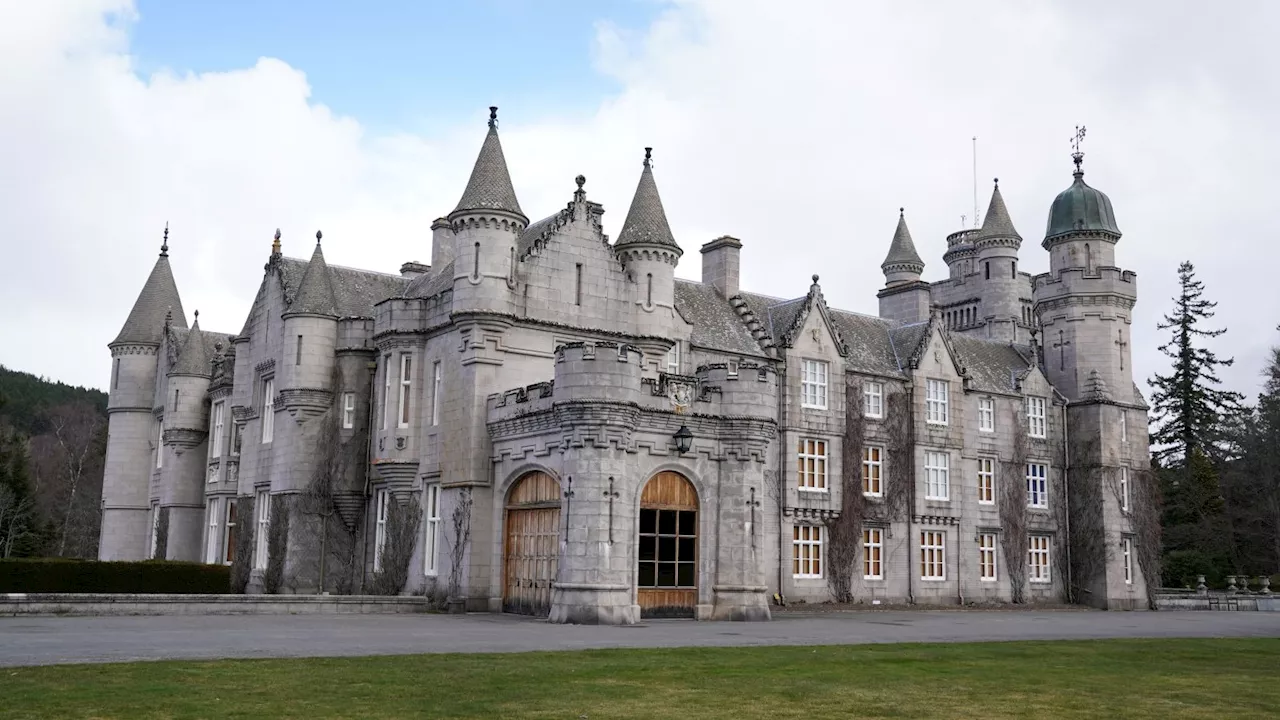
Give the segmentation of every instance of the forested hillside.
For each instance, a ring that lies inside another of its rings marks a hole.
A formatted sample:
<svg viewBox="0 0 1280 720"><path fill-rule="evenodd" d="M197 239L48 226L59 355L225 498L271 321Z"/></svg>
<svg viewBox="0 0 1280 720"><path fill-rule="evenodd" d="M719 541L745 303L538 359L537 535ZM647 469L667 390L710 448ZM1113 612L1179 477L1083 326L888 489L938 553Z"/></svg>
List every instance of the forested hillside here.
<svg viewBox="0 0 1280 720"><path fill-rule="evenodd" d="M46 555L76 557L96 557L107 420L106 416L107 394L98 390L71 386L0 366L0 557Z"/></svg>

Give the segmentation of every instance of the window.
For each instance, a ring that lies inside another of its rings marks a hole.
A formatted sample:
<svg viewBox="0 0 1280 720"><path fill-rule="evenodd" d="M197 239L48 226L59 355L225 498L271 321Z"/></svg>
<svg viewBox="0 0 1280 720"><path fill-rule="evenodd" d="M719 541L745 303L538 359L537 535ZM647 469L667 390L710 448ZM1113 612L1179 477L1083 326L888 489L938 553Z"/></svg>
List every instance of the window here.
<svg viewBox="0 0 1280 720"><path fill-rule="evenodd" d="M156 452L155 465L156 469L163 469L163 438L164 426L163 419L161 418L156 421L156 435L155 442Z"/></svg>
<svg viewBox="0 0 1280 720"><path fill-rule="evenodd" d="M388 513L390 498L388 489L377 490L375 497L376 518L375 527L375 542L373 568L375 572L380 571L382 566L382 558L386 541Z"/></svg>
<svg viewBox="0 0 1280 720"><path fill-rule="evenodd" d="M208 526L206 540L206 548L205 563L214 564L219 562L220 555L219 550L221 549L219 533L222 509L220 498L215 497L208 500L207 510Z"/></svg>
<svg viewBox="0 0 1280 720"><path fill-rule="evenodd" d="M425 525L425 535L423 547L424 559L424 574L428 576L434 576L438 575L437 558L437 544L440 522L440 484L430 484L425 487L424 493L425 497L423 502Z"/></svg>
<svg viewBox="0 0 1280 720"><path fill-rule="evenodd" d="M1037 397L1027 397L1028 433L1032 438L1046 438L1046 399Z"/></svg>
<svg viewBox="0 0 1280 720"><path fill-rule="evenodd" d="M385 431L388 427L389 401L390 397L391 381L390 369L391 355L387 354L383 356L383 363L384 381L381 405L382 416L381 419L381 429Z"/></svg>
<svg viewBox="0 0 1280 720"><path fill-rule="evenodd" d="M297 336L295 360L295 365L300 365L302 359L303 339L303 335L299 334Z"/></svg>
<svg viewBox="0 0 1280 720"><path fill-rule="evenodd" d="M411 382L412 358L410 353L400 353L400 370L398 427L404 428L409 426L411 407Z"/></svg>
<svg viewBox="0 0 1280 720"><path fill-rule="evenodd" d="M112 390L118 388L120 364L120 359L116 358L113 362L112 379L111 386Z"/></svg>
<svg viewBox="0 0 1280 720"><path fill-rule="evenodd" d="M798 487L803 490L810 490L827 491L827 443L823 440L800 438L798 452Z"/></svg>
<svg viewBox="0 0 1280 720"><path fill-rule="evenodd" d="M1133 582L1133 543L1132 538L1126 537L1122 539L1122 554L1124 582L1131 585Z"/></svg>
<svg viewBox="0 0 1280 720"><path fill-rule="evenodd" d="M994 399L990 397L980 397L978 400L978 410L979 432L994 432L995 418Z"/></svg>
<svg viewBox="0 0 1280 720"><path fill-rule="evenodd" d="M1026 476L1027 482L1027 489L1028 507L1044 509L1048 507L1047 482L1047 470L1046 465L1038 463L1028 463Z"/></svg>
<svg viewBox="0 0 1280 720"><path fill-rule="evenodd" d="M883 448L876 446L868 446L863 448L863 470L862 475L863 491L865 495L874 496L881 496L883 492L882 483L882 458Z"/></svg>
<svg viewBox="0 0 1280 720"><path fill-rule="evenodd" d="M343 414L342 427L345 429L351 429L354 427L355 415L355 393L351 392L347 392L343 394Z"/></svg>
<svg viewBox="0 0 1280 720"><path fill-rule="evenodd" d="M828 362L812 360L803 360L801 384L802 394L802 408L827 409Z"/></svg>
<svg viewBox="0 0 1280 720"><path fill-rule="evenodd" d="M921 531L920 536L920 548L921 580L945 580L945 533L941 531Z"/></svg>
<svg viewBox="0 0 1280 720"><path fill-rule="evenodd" d="M173 404L172 409L175 413L178 409L178 406L180 391L175 388L173 396Z"/></svg>
<svg viewBox="0 0 1280 720"><path fill-rule="evenodd" d="M642 508L640 514L637 585L641 587L676 588L692 588L696 586L697 535L697 511L693 510Z"/></svg>
<svg viewBox="0 0 1280 720"><path fill-rule="evenodd" d="M978 504L990 505L994 504L994 459L990 458L977 458Z"/></svg>
<svg viewBox="0 0 1280 720"><path fill-rule="evenodd" d="M439 425L440 419L440 396L442 384L440 361L433 362L433 377L432 400L431 423L433 427Z"/></svg>
<svg viewBox="0 0 1280 720"><path fill-rule="evenodd" d="M863 387L863 412L865 417L875 419L879 419L883 417L883 405L884 385L880 382L866 382Z"/></svg>
<svg viewBox="0 0 1280 720"><path fill-rule="evenodd" d="M262 417L262 443L271 442L273 437L274 415L274 378L264 379L263 386Z"/></svg>
<svg viewBox="0 0 1280 720"><path fill-rule="evenodd" d="M647 274L646 307L651 307L653 303L652 297L653 283L653 277L651 273Z"/></svg>
<svg viewBox="0 0 1280 720"><path fill-rule="evenodd" d="M236 500L232 498L228 498L225 503L226 508L225 519L225 531L222 546L222 551L223 563L229 565L233 562L235 553L235 542L236 514L237 504Z"/></svg>
<svg viewBox="0 0 1280 720"><path fill-rule="evenodd" d="M1029 539L1028 561L1029 567L1029 582L1034 583L1047 583L1051 582L1050 565L1050 537L1043 535L1031 535Z"/></svg>
<svg viewBox="0 0 1280 720"><path fill-rule="evenodd" d="M982 533L978 537L980 580L990 582L997 580L996 538L995 533Z"/></svg>
<svg viewBox="0 0 1280 720"><path fill-rule="evenodd" d="M230 455L235 456L240 456L241 450L243 424L233 422L232 427L232 431L230 447Z"/></svg>
<svg viewBox="0 0 1280 720"><path fill-rule="evenodd" d="M1128 441L1127 432L1127 413L1121 408L1119 416L1120 440L1123 444Z"/></svg>
<svg viewBox="0 0 1280 720"><path fill-rule="evenodd" d="M209 458L214 459L219 458L221 454L222 442L222 435L224 424L224 402L220 401L213 404L211 415L211 427L209 441Z"/></svg>
<svg viewBox="0 0 1280 720"><path fill-rule="evenodd" d="M863 528L864 579L873 580L883 579L883 528Z"/></svg>
<svg viewBox="0 0 1280 720"><path fill-rule="evenodd" d="M949 385L945 380L928 379L926 383L926 423L931 424L947 425L949 421Z"/></svg>
<svg viewBox="0 0 1280 720"><path fill-rule="evenodd" d="M926 451L925 456L926 488L926 500L949 500L949 457L946 453Z"/></svg>
<svg viewBox="0 0 1280 720"><path fill-rule="evenodd" d="M255 535L255 546L254 569L263 569L267 568L269 545L270 495L268 489L263 489L256 492L255 501L255 508L257 524Z"/></svg>
<svg viewBox="0 0 1280 720"><path fill-rule="evenodd" d="M1122 512L1129 512L1130 508L1130 491L1129 472L1127 467L1121 467L1119 470L1119 496L1120 508Z"/></svg>
<svg viewBox="0 0 1280 720"><path fill-rule="evenodd" d="M798 525L793 527L793 577L798 578L822 578L821 558L822 554L822 526Z"/></svg>
<svg viewBox="0 0 1280 720"><path fill-rule="evenodd" d="M678 374L680 369L680 345L678 340L667 353L665 361L666 371L670 374Z"/></svg>
<svg viewBox="0 0 1280 720"><path fill-rule="evenodd" d="M160 508L158 503L153 503L151 507L151 527L149 547L147 555L147 559L156 559L155 557L158 546L160 519Z"/></svg>
<svg viewBox="0 0 1280 720"><path fill-rule="evenodd" d="M984 269L985 279L990 280L990 262L988 261L984 263Z"/></svg>
<svg viewBox="0 0 1280 720"><path fill-rule="evenodd" d="M582 269L582 263L576 263L575 288L575 305L581 306Z"/></svg>

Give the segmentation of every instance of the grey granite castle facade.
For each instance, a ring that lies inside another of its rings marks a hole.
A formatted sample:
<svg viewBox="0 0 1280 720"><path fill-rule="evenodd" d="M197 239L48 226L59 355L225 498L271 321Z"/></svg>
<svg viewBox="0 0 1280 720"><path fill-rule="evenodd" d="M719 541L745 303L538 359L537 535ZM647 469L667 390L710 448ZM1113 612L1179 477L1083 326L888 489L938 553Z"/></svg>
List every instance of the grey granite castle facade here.
<svg viewBox="0 0 1280 720"><path fill-rule="evenodd" d="M1132 382L1127 338L1136 277L1114 264L1119 233L1108 198L1084 183L1082 173L1053 203L1043 246L1050 254L1050 272L1034 277L1017 270L1020 237L996 187L983 226L947 238L948 279L929 284L903 217L891 239L878 318L828 307L815 274L807 293L791 300L762 296L739 288L740 241L725 236L702 245L702 283L674 278L683 250L670 232L646 151L639 185L616 242L601 232L602 206L588 200L581 175L564 209L531 224L516 199L491 111L490 126L460 203L433 225L431 264L405 263L399 276L327 265L318 238L310 260L286 258L277 237L246 323L235 335L188 327L165 247L111 351L110 428L100 548L103 560L159 557L243 565L249 591L365 591L378 577L402 574L404 592L441 592L475 610L527 612L563 622L635 623L644 614L767 620L772 597L822 602L844 581L856 601L940 603L1058 598L1069 581L1095 606L1142 607L1146 593L1132 544L1127 474L1148 465L1146 406ZM1105 468L1122 478L1124 492L1072 494L1065 479L1075 465ZM1103 536L1099 563L1071 563L1072 517L1084 512L1097 520L1075 526Z"/></svg>

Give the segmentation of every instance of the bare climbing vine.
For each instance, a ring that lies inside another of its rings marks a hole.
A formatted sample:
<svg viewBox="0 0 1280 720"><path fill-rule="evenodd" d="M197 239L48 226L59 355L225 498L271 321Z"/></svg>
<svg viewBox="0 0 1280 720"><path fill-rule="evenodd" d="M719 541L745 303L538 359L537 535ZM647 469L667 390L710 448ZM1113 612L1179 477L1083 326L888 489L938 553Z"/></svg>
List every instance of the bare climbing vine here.
<svg viewBox="0 0 1280 720"><path fill-rule="evenodd" d="M252 568L255 530L255 500L253 495L238 497L236 506L239 519L235 540L230 576L230 592L243 595L248 585Z"/></svg>
<svg viewBox="0 0 1280 720"><path fill-rule="evenodd" d="M1064 584L1064 600L1071 603L1087 602L1091 590L1088 586L1092 579L1105 572L1108 553L1104 520L1103 487L1116 482L1113 471L1099 465L1099 441L1087 433L1084 428L1070 427L1068 437L1085 439L1073 441L1070 447L1070 467L1068 477L1067 507L1057 513L1059 526L1066 536L1069 553L1058 553L1057 563L1066 579L1066 557L1070 558L1069 569L1071 582ZM1067 532L1069 514L1070 533ZM1062 463L1068 462L1064 455Z"/></svg>
<svg viewBox="0 0 1280 720"><path fill-rule="evenodd" d="M267 537L268 559L263 575L263 588L265 593L278 594L285 586L285 565L292 501L292 496L282 495L270 495L271 504Z"/></svg>
<svg viewBox="0 0 1280 720"><path fill-rule="evenodd" d="M1156 610L1156 595L1161 583L1161 572L1162 530L1160 522L1161 508L1161 496L1156 474L1148 467L1131 469L1130 478L1131 527L1134 533L1134 549L1138 566L1144 582L1149 609Z"/></svg>
<svg viewBox="0 0 1280 720"><path fill-rule="evenodd" d="M169 515L170 507L160 507L155 531L156 535L155 550L153 555L153 559L160 560L166 559L167 551L167 543L169 524Z"/></svg>
<svg viewBox="0 0 1280 720"><path fill-rule="evenodd" d="M855 565L861 548L862 528L867 501L863 493L862 463L864 428L861 382L846 382L845 403L845 428L842 438L841 491L841 506L839 514L828 518L826 525L828 530L827 547L827 573L828 585L834 600L842 603L853 602L852 583Z"/></svg>
<svg viewBox="0 0 1280 720"><path fill-rule="evenodd" d="M1029 448L1026 417L1020 408L1012 411L1011 425L1014 435L1010 460L1001 462L998 482L1000 487L999 512L1002 527L1001 542L1005 564L1010 581L1012 603L1023 603L1027 602L1027 579L1028 535L1026 467Z"/></svg>
<svg viewBox="0 0 1280 720"><path fill-rule="evenodd" d="M471 535L471 516L473 505L472 488L462 488L459 492L457 501L450 516L451 522L450 533L447 539L449 544L448 551L450 565L448 583L448 599L452 602L460 602L465 599L461 597L463 566Z"/></svg>
<svg viewBox="0 0 1280 720"><path fill-rule="evenodd" d="M915 425L912 413L911 396L909 391L887 393L885 427L888 437L886 456L888 472L882 475L883 502L874 504L872 510L877 519L885 522L906 520L911 510L915 481Z"/></svg>
<svg viewBox="0 0 1280 720"><path fill-rule="evenodd" d="M373 575L370 582L370 593L376 595L400 595L406 586L415 543L418 536L422 513L417 498L412 496L403 502L392 499L388 504L385 537L380 559L379 568Z"/></svg>

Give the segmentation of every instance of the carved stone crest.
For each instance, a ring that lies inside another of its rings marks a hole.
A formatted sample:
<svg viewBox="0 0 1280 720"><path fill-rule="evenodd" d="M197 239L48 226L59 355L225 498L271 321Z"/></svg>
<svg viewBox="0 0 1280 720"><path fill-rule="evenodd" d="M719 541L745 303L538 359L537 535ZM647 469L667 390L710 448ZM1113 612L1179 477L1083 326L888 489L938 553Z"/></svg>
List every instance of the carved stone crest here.
<svg viewBox="0 0 1280 720"><path fill-rule="evenodd" d="M667 386L668 392L668 396L673 405L676 412L681 413L687 411L692 404L695 394L695 388L693 383L676 381L668 378Z"/></svg>

